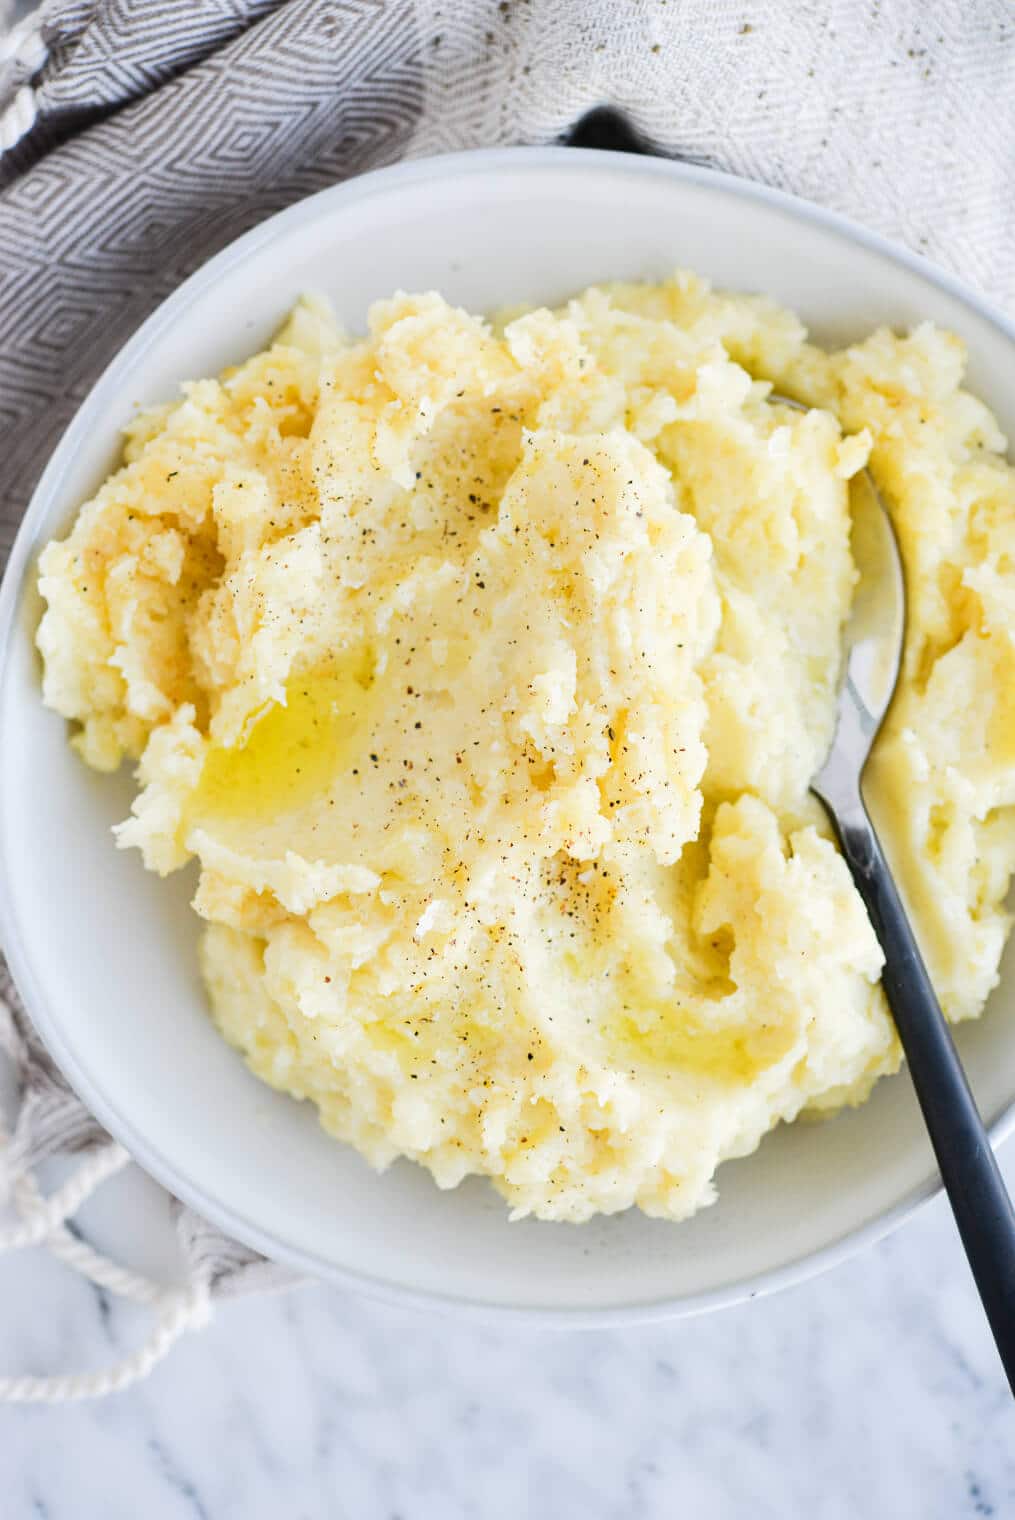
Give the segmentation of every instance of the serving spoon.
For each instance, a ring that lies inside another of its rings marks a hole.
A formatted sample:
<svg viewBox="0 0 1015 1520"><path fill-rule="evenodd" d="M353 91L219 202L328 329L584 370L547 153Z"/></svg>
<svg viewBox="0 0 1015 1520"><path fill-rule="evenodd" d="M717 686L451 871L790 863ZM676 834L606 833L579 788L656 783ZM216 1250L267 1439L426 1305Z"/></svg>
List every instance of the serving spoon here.
<svg viewBox="0 0 1015 1520"><path fill-rule="evenodd" d="M906 624L906 593L901 558L890 518L868 470L851 481L852 551L860 578L844 634L844 658L832 744L810 787L829 813L844 856L885 956L882 983L972 1271L1013 1393L1015 1389L1015 1211L895 884L863 800L861 782L867 759L891 702L899 674ZM775 394L771 401L806 411L799 403Z"/></svg>
<svg viewBox="0 0 1015 1520"><path fill-rule="evenodd" d="M885 956L882 982L971 1268L1013 1393L1015 1389L1015 1214L968 1082L862 796L861 783L865 765L894 693L902 657L906 617L905 585L900 555L891 520L869 473L865 470L851 482L852 552L860 577L844 636L843 674L838 694L835 731L830 750L810 786L828 811L844 856ZM571 145L645 154L652 150L624 115L609 106L588 111L565 138ZM774 393L771 401L803 411L802 403Z"/></svg>

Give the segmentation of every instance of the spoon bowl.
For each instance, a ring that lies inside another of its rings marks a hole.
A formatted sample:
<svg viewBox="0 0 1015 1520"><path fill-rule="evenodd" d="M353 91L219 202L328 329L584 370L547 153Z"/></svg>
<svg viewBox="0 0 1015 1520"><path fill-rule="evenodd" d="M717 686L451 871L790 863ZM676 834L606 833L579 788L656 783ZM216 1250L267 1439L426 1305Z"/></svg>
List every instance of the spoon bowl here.
<svg viewBox="0 0 1015 1520"><path fill-rule="evenodd" d="M851 552L858 578L843 639L844 661L833 739L824 763L812 781L812 788L828 806L851 793L892 700L900 671L906 624L906 590L901 555L892 522L869 469L864 469L850 480ZM771 401L798 411L809 410L803 404L780 394L772 394Z"/></svg>

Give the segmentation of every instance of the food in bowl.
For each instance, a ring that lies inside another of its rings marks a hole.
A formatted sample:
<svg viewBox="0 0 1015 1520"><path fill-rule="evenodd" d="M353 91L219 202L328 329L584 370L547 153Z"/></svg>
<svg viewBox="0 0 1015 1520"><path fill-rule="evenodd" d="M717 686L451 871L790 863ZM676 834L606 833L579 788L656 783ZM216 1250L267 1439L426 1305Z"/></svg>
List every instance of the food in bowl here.
<svg viewBox="0 0 1015 1520"><path fill-rule="evenodd" d="M425 1164L442 1187L483 1173L521 1214L577 1221L630 1206L677 1220L714 1199L717 1164L752 1151L774 1124L860 1102L900 1055L879 983L882 955L809 781L830 742L842 631L856 578L849 547L849 480L868 463L896 521L909 581L909 628L900 689L868 770L868 797L949 1018L975 1017L994 983L1009 921L1002 905L1015 859L1015 487L995 420L962 386L962 344L929 326L823 353L789 312L680 274L664 284L593 287L558 311L521 311L488 323L427 294L377 303L366 340L346 339L321 302L303 301L269 350L130 424L124 462L40 561L45 701L78 725L73 743L99 770L136 760L141 791L117 838L162 874L198 858L202 967L216 1024L266 1082L317 1105L324 1125L381 1167L402 1154ZM800 413L773 399L773 387L808 406Z"/></svg>

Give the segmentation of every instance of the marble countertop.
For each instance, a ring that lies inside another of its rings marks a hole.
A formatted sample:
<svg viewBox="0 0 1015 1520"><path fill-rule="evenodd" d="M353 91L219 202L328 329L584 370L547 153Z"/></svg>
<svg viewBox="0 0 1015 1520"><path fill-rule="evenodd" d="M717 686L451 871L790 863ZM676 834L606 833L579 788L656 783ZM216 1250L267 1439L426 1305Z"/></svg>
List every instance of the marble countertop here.
<svg viewBox="0 0 1015 1520"><path fill-rule="evenodd" d="M145 1384L97 1404L0 1409L0 1514L3 1520L480 1520L633 1520L680 1515L692 1520L974 1520L1015 1515L1015 1412L944 1201L936 1200L890 1239L802 1287L702 1318L621 1331L549 1333L396 1310L317 1285L221 1305L210 1328L184 1339ZM34 1250L0 1262L0 1371L57 1371L101 1366L137 1345L148 1323L142 1311L119 1305ZM163 1195L137 1173L110 1183L81 1215L88 1236L108 1247L129 1228L136 1242L133 1264L155 1271L170 1242ZM1001 1156L1009 1184L1015 1184L1015 1143Z"/></svg>

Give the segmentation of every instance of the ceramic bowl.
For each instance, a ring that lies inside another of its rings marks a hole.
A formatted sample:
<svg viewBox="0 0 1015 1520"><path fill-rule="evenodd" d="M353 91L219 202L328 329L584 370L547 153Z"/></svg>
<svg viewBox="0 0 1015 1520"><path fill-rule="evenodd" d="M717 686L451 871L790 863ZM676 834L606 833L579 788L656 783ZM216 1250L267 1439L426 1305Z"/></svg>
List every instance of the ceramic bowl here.
<svg viewBox="0 0 1015 1520"><path fill-rule="evenodd" d="M385 169L317 194L258 227L205 265L149 318L98 381L48 464L18 537L0 598L0 930L14 975L45 1042L81 1097L151 1174L225 1230L278 1259L373 1295L581 1323L611 1323L718 1306L805 1277L889 1230L938 1188L933 1159L906 1074L881 1082L867 1105L825 1124L779 1127L754 1155L719 1170L720 1201L686 1224L651 1221L635 1211L578 1226L509 1221L504 1202L482 1181L441 1193L424 1170L403 1161L381 1176L319 1128L314 1111L258 1083L210 1024L197 971L190 871L162 882L113 846L109 827L128 812L132 782L90 773L69 750L65 723L43 707L33 637L40 610L33 574L38 553L116 463L120 429L138 404L170 398L180 380L210 374L264 346L301 291L326 292L349 328L361 328L368 303L397 289L435 289L476 311L521 301L554 303L596 280L660 277L688 265L723 286L765 292L800 313L818 340L850 341L882 322L904 327L928 318L960 332L970 348L969 384L1015 429L1015 330L957 280L833 215L751 183L660 160L564 149L479 151ZM995 1139L1012 1124L1015 1098L1015 970L1010 957L983 1021L959 1030L958 1045Z"/></svg>

